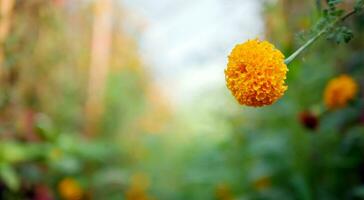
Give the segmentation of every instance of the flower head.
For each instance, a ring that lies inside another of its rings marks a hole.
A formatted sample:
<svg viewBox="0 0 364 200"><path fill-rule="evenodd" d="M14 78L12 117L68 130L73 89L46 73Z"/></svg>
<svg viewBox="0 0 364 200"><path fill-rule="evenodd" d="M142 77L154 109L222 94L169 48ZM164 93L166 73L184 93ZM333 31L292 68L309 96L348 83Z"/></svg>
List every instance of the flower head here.
<svg viewBox="0 0 364 200"><path fill-rule="evenodd" d="M324 101L326 106L330 109L341 108L346 106L348 102L349 101L353 99L357 93L358 89L358 86L356 82L350 76L343 74L338 77L331 80L330 80L325 89L324 94Z"/></svg>
<svg viewBox="0 0 364 200"><path fill-rule="evenodd" d="M249 40L245 43L236 45L228 57L228 62L227 67L225 70L225 75L226 83L228 88L239 103L243 105L258 107L271 104L278 100L288 88L285 84L286 74L288 69L284 61L284 55L270 43L266 41L261 41L257 39L253 40Z"/></svg>
<svg viewBox="0 0 364 200"><path fill-rule="evenodd" d="M82 199L83 194L83 190L82 189L76 180L72 178L65 178L59 183L58 188L60 195L63 199L68 200L78 200Z"/></svg>
<svg viewBox="0 0 364 200"><path fill-rule="evenodd" d="M135 173L131 178L131 182L129 187L126 192L125 198L128 200L149 200L153 199L147 193L150 183L149 179L147 175L142 173Z"/></svg>
<svg viewBox="0 0 364 200"><path fill-rule="evenodd" d="M263 190L271 186L271 178L268 176L265 176L261 177L255 180L253 183L254 188L258 190Z"/></svg>
<svg viewBox="0 0 364 200"><path fill-rule="evenodd" d="M218 185L217 186L215 190L216 199L221 200L231 200L233 199L231 190L229 186L225 183L221 183Z"/></svg>

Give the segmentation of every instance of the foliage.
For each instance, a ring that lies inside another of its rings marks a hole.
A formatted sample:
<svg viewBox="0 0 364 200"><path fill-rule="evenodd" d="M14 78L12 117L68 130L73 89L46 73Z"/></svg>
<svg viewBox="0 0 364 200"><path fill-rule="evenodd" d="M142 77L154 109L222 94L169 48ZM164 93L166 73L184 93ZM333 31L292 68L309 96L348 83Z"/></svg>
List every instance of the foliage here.
<svg viewBox="0 0 364 200"><path fill-rule="evenodd" d="M353 9L349 11L345 11L344 9L337 7L344 1L340 0L327 0L327 8L324 8L321 13L321 17L318 21L313 27L307 34L301 34L301 38L307 40L308 37L312 37L317 34L322 30L327 29L326 38L337 43L337 44L344 43L348 43L354 36L353 31L344 24L343 23L344 20L351 15L360 13L364 6L363 1L359 0L354 3Z"/></svg>
<svg viewBox="0 0 364 200"><path fill-rule="evenodd" d="M330 0L322 7L318 7L320 15L311 6L312 1L292 0L268 5L264 11L267 24L267 38L282 48L286 55L300 44L289 37L308 24L298 25L302 22L312 22L313 27L304 37L310 37L327 26L330 30L326 36L336 43L318 42L299 60L290 64L286 82L289 87L282 99L272 106L255 109L238 106L225 87L207 91L189 104L171 109L158 88L154 86L138 51L136 37L131 35L129 29L114 25L112 35L113 40L108 79L102 104L104 111L96 125L96 134L93 138L86 134L86 118L85 107L90 54L92 7L87 3L75 3L68 7L59 7L56 1L36 0L32 1L17 1L11 32L3 45L5 60L1 66L0 107L0 199L59 199L82 195L83 199L255 199L359 199L364 197L364 134L363 71L364 23L362 15L356 14L334 27L330 26L354 7L356 13L362 10L364 1L358 0L353 4L347 1ZM344 108L330 109L325 106L323 96L327 83L339 74L348 74L358 85L359 92ZM118 23L128 19L123 15L117 15Z"/></svg>

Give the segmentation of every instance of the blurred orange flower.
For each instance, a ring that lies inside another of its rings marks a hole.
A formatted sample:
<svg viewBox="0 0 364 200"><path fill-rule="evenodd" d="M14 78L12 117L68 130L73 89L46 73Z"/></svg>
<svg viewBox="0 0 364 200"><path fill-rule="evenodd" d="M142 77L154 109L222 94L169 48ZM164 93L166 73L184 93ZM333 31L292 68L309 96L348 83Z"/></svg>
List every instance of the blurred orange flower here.
<svg viewBox="0 0 364 200"><path fill-rule="evenodd" d="M62 199L69 200L78 200L82 199L83 194L83 190L82 189L76 180L72 178L65 178L59 183L58 188L59 192Z"/></svg>
<svg viewBox="0 0 364 200"><path fill-rule="evenodd" d="M348 102L349 101L353 99L357 93L358 89L358 86L356 82L350 76L343 74L338 77L331 80L330 80L325 89L324 94L324 101L326 106L330 109L341 108L346 106Z"/></svg>
<svg viewBox="0 0 364 200"><path fill-rule="evenodd" d="M151 200L154 198L149 197L149 195L147 193L147 189L148 189L150 184L149 179L146 174L140 173L135 173L131 178L131 182L129 187L127 191L126 192L126 199L129 200Z"/></svg>
<svg viewBox="0 0 364 200"><path fill-rule="evenodd" d="M230 188L227 184L222 183L218 185L217 184L215 195L216 193L216 198L219 200L233 200L233 199Z"/></svg>
<svg viewBox="0 0 364 200"><path fill-rule="evenodd" d="M249 40L245 43L236 45L229 56L227 67L225 70L225 75L226 83L228 88L239 103L243 105L258 107L272 104L280 98L288 88L285 84L286 74L288 69L284 61L284 55L270 43L266 41L261 41L257 39L253 40Z"/></svg>
<svg viewBox="0 0 364 200"><path fill-rule="evenodd" d="M256 180L255 180L253 184L255 189L260 190L262 190L268 188L271 184L271 180L269 176L264 176L260 178Z"/></svg>

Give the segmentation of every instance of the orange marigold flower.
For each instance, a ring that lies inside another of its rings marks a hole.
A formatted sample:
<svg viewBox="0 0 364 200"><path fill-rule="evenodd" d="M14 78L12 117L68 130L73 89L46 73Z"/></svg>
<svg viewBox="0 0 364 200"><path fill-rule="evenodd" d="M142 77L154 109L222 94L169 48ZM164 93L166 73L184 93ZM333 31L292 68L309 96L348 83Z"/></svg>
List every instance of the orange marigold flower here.
<svg viewBox="0 0 364 200"><path fill-rule="evenodd" d="M135 173L131 178L131 183L129 187L126 192L125 197L126 200L153 200L153 198L148 195L147 191L149 187L150 183L149 179L147 175L143 173Z"/></svg>
<svg viewBox="0 0 364 200"><path fill-rule="evenodd" d="M326 106L330 109L341 108L346 106L348 102L349 101L353 99L357 93L358 89L358 86L356 82L350 76L343 74L338 77L333 79L329 81L325 89L324 94L324 101Z"/></svg>
<svg viewBox="0 0 364 200"><path fill-rule="evenodd" d="M219 200L233 200L233 198L231 190L229 186L230 185L228 185L224 183L219 183L221 184L217 185L215 192L216 198Z"/></svg>
<svg viewBox="0 0 364 200"><path fill-rule="evenodd" d="M72 178L65 178L59 183L58 188L60 195L63 198L61 199L70 200L81 200L83 195L83 191L77 181Z"/></svg>
<svg viewBox="0 0 364 200"><path fill-rule="evenodd" d="M264 176L259 178L253 182L254 188L258 190L263 190L271 186L271 178L268 176Z"/></svg>
<svg viewBox="0 0 364 200"><path fill-rule="evenodd" d="M272 104L280 98L288 88L285 84L286 74L288 69L284 61L284 55L270 43L266 41L262 41L255 39L235 46L228 58L227 68L225 70L225 76L227 87L240 104L250 106L258 107Z"/></svg>

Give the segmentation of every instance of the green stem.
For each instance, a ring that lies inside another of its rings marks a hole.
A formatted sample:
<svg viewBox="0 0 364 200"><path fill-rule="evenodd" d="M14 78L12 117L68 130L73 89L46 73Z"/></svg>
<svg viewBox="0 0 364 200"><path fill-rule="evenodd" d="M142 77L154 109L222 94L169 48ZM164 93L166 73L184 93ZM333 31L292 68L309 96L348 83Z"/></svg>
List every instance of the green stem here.
<svg viewBox="0 0 364 200"><path fill-rule="evenodd" d="M286 59L285 60L285 64L287 64L287 65L291 62L302 52L313 43L322 35L327 31L327 28L322 29L319 33L309 40L302 46L293 53Z"/></svg>
<svg viewBox="0 0 364 200"><path fill-rule="evenodd" d="M299 48L286 59L285 60L285 64L289 65L288 64L290 63L301 53L308 47L313 43L325 33L327 32L327 30L339 22L341 22L345 20L349 17L356 13L356 10L353 10L340 18L331 24L324 28L313 37L310 39L303 45Z"/></svg>

